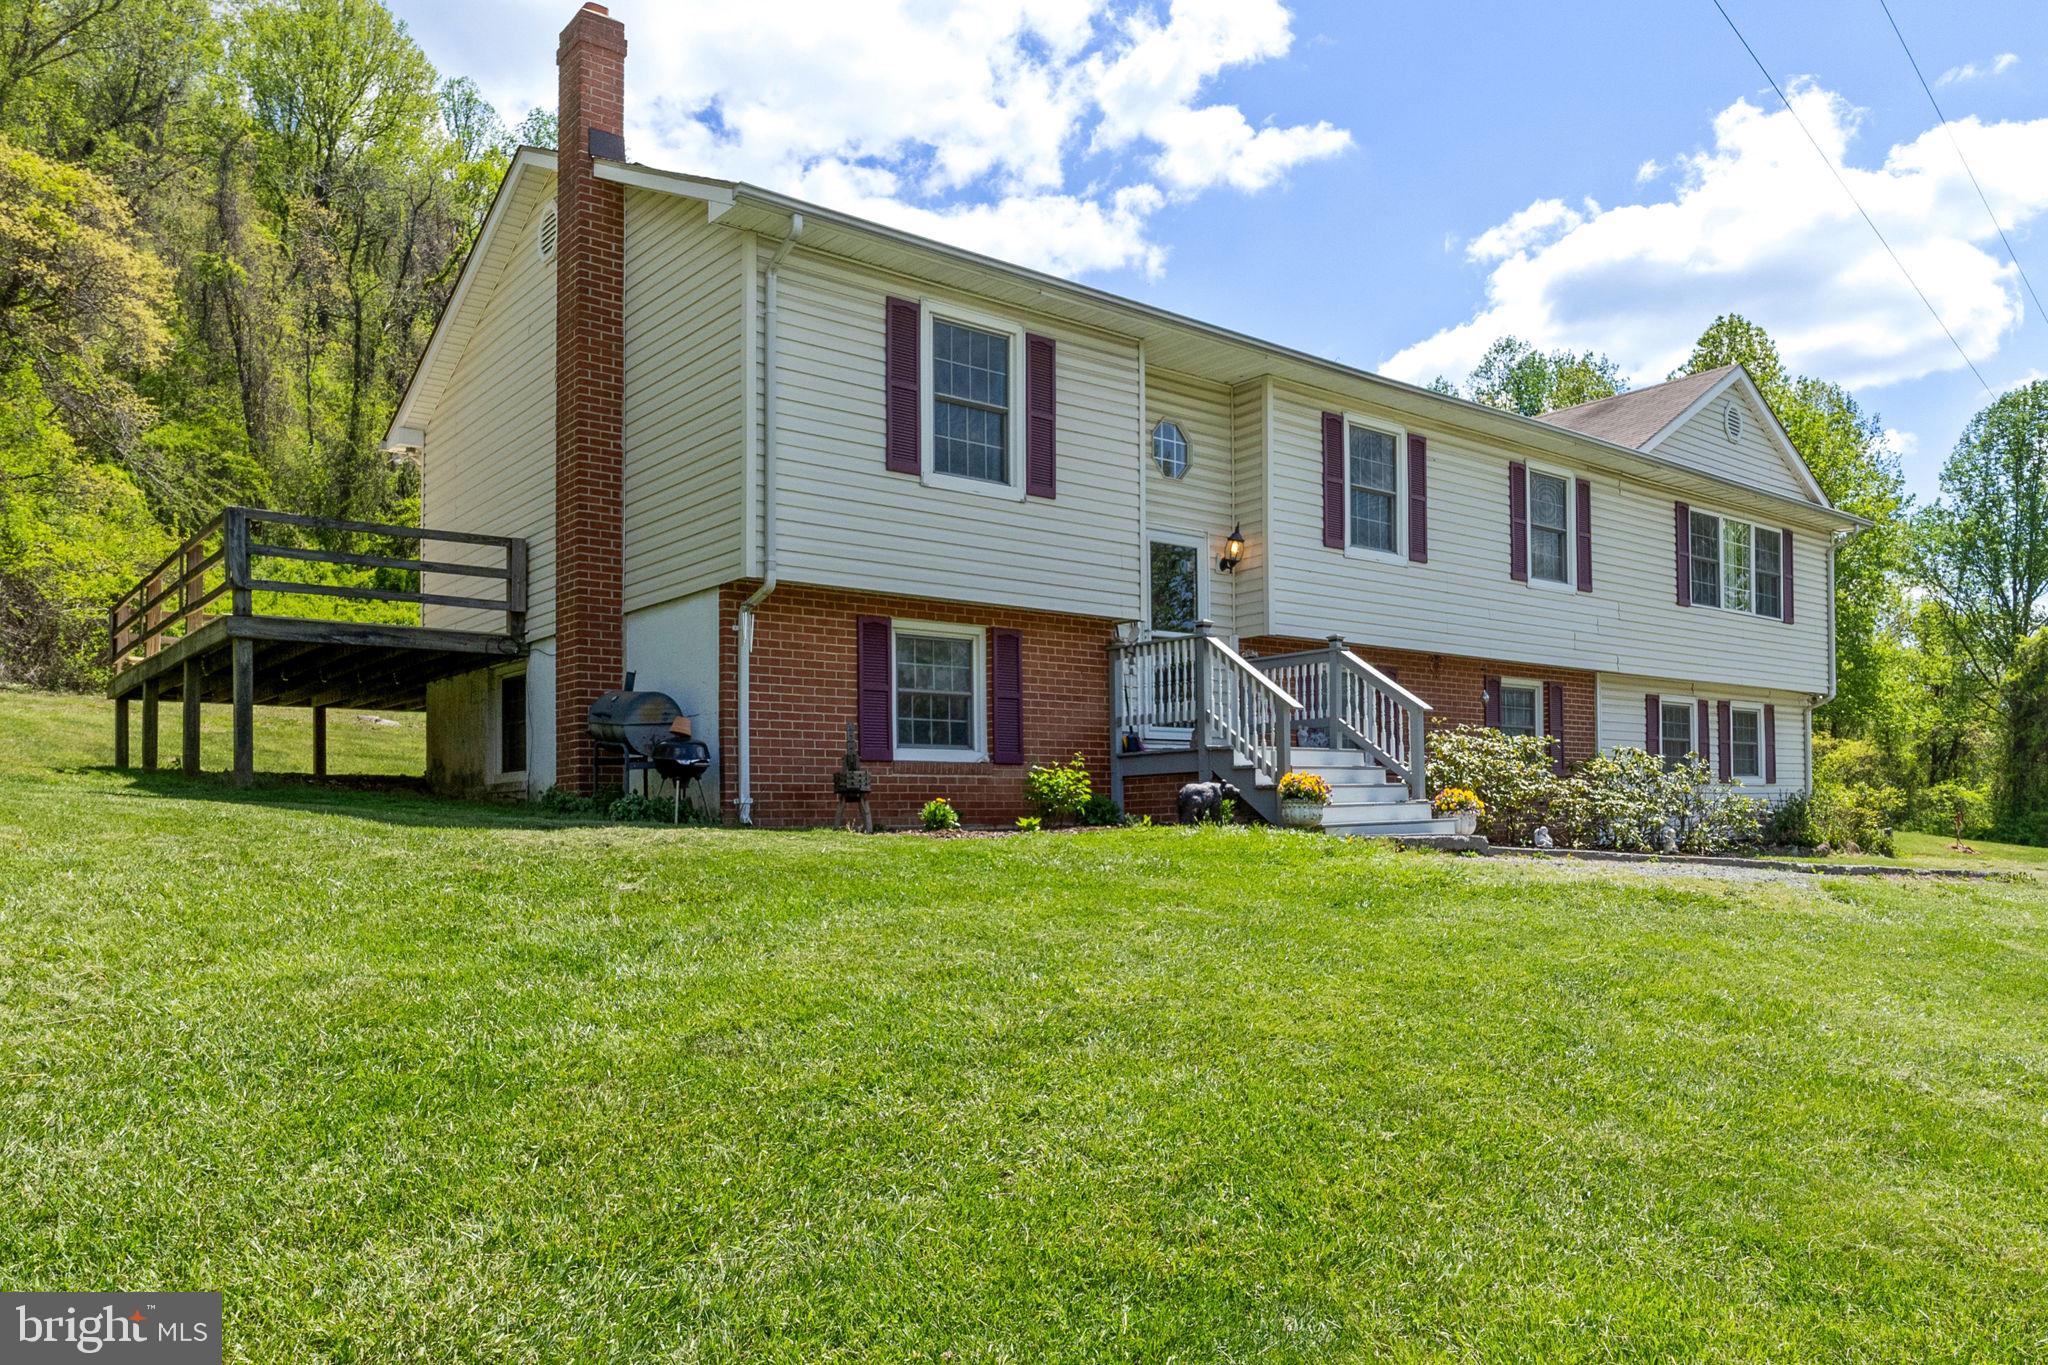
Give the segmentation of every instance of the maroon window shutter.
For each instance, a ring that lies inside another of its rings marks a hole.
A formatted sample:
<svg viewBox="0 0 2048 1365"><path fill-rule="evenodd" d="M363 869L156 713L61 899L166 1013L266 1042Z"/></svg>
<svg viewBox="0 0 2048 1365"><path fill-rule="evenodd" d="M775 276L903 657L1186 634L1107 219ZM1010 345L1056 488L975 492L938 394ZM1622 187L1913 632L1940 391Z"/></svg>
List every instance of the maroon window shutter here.
<svg viewBox="0 0 2048 1365"><path fill-rule="evenodd" d="M1794 624L1794 602L1793 579L1794 551L1793 536L1789 530L1781 531L1781 587L1782 619L1785 624Z"/></svg>
<svg viewBox="0 0 2048 1365"><path fill-rule="evenodd" d="M1719 728L1718 759L1718 776L1723 783L1732 779L1732 751L1731 702L1722 699L1717 705L1717 721Z"/></svg>
<svg viewBox="0 0 2048 1365"><path fill-rule="evenodd" d="M1344 548L1346 530L1344 424L1342 415L1324 411L1322 418L1323 545L1329 548Z"/></svg>
<svg viewBox="0 0 2048 1365"><path fill-rule="evenodd" d="M1565 770L1564 739L1565 719L1564 715L1565 699L1564 684L1558 680L1545 683L1545 730L1550 742L1554 771L1561 776Z"/></svg>
<svg viewBox="0 0 2048 1365"><path fill-rule="evenodd" d="M997 764L1014 765L1023 763L1021 634L1014 630L999 629L992 632L993 714L991 749L992 761Z"/></svg>
<svg viewBox="0 0 2048 1365"><path fill-rule="evenodd" d="M1056 354L1054 340L1029 333L1026 337L1026 375L1027 413L1026 496L1050 499L1056 498Z"/></svg>
<svg viewBox="0 0 2048 1365"><path fill-rule="evenodd" d="M1428 522L1427 505L1428 483L1427 446L1425 437L1411 434L1408 439L1409 518L1408 533L1408 558L1414 562L1428 562Z"/></svg>
<svg viewBox="0 0 2048 1365"><path fill-rule="evenodd" d="M1775 785L1778 779L1775 721L1775 707L1767 703L1763 709L1764 775L1766 784Z"/></svg>
<svg viewBox="0 0 2048 1365"><path fill-rule="evenodd" d="M920 305L916 301L891 297L886 300L885 351L886 410L885 425L885 468L891 472L914 474L921 473L921 424Z"/></svg>
<svg viewBox="0 0 2048 1365"><path fill-rule="evenodd" d="M892 628L889 618L862 616L857 621L858 735L860 757L865 761L885 761L893 758L892 687Z"/></svg>
<svg viewBox="0 0 2048 1365"><path fill-rule="evenodd" d="M1526 582L1528 553L1527 536L1527 476L1526 465L1520 462L1511 462L1508 467L1509 491L1511 578L1516 582Z"/></svg>
<svg viewBox="0 0 2048 1365"><path fill-rule="evenodd" d="M1645 700L1645 750L1653 755L1661 754L1661 698L1659 694L1647 694Z"/></svg>
<svg viewBox="0 0 2048 1365"><path fill-rule="evenodd" d="M1676 604L1681 607L1691 607L1690 589L1689 506L1683 502L1675 502L1674 508L1675 563L1676 569Z"/></svg>
<svg viewBox="0 0 2048 1365"><path fill-rule="evenodd" d="M1711 744L1710 713L1709 703L1704 699L1697 701L1696 710L1697 721L1694 750L1703 760L1708 760L1712 752Z"/></svg>
<svg viewBox="0 0 2048 1365"><path fill-rule="evenodd" d="M1575 480L1576 520L1577 589L1581 592L1591 593L1592 587L1591 485L1588 480L1581 478Z"/></svg>
<svg viewBox="0 0 2048 1365"><path fill-rule="evenodd" d="M1483 723L1487 728L1499 729L1501 722L1501 679L1497 677L1486 677L1482 679L1483 693Z"/></svg>

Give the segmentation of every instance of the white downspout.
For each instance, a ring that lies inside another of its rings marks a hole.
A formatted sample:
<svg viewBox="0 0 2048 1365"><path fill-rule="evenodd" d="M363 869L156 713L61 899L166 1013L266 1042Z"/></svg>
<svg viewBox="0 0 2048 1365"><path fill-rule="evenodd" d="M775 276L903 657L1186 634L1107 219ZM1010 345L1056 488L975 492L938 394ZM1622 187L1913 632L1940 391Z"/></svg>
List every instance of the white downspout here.
<svg viewBox="0 0 2048 1365"><path fill-rule="evenodd" d="M777 416L779 353L778 302L778 269L804 229L802 214L790 214L789 227L766 265L763 334L765 356L763 381L762 582L741 606L735 628L739 634L737 683L738 811L742 825L752 824L750 689L755 619L758 607L778 587L776 500L778 459Z"/></svg>

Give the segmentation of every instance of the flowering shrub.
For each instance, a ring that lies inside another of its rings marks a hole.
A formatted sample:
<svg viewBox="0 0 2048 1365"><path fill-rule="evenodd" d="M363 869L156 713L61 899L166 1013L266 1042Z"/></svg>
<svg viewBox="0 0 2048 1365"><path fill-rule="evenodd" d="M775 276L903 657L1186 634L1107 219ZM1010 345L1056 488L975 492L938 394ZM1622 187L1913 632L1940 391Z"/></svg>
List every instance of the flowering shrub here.
<svg viewBox="0 0 2048 1365"><path fill-rule="evenodd" d="M1706 765L1694 757L1672 766L1641 749L1618 749L1580 762L1568 778L1555 775L1547 740L1468 726L1440 730L1430 735L1429 776L1439 813L1457 809L1444 803L1464 792L1479 804L1480 831L1497 843L1528 844L1538 826L1546 826L1559 845L1643 852L1659 852L1668 826L1678 849L1687 852L1712 852L1757 843L1766 804L1715 784Z"/></svg>
<svg viewBox="0 0 2048 1365"><path fill-rule="evenodd" d="M1433 730L1428 737L1428 777L1434 796L1454 788L1473 792L1484 804L1478 831L1497 843L1526 844L1563 785L1555 773L1547 741L1539 737L1512 736L1491 728L1460 726Z"/></svg>
<svg viewBox="0 0 2048 1365"><path fill-rule="evenodd" d="M1484 815L1486 808L1485 804L1475 792L1466 787L1445 787L1436 794L1433 805L1437 814L1447 816L1468 812L1478 815Z"/></svg>
<svg viewBox="0 0 2048 1365"><path fill-rule="evenodd" d="M1082 755L1077 752L1068 763L1060 765L1034 765L1027 774L1025 782L1026 802L1041 819L1076 818L1086 808L1092 797L1092 783Z"/></svg>
<svg viewBox="0 0 2048 1365"><path fill-rule="evenodd" d="M928 831L940 831L959 828L960 820L957 812L945 798L933 798L923 806L920 816L921 826Z"/></svg>
<svg viewBox="0 0 2048 1365"><path fill-rule="evenodd" d="M1284 801L1310 802L1319 805L1327 805L1331 798L1331 788L1326 780L1312 772L1289 771L1280 778L1278 788L1280 798Z"/></svg>

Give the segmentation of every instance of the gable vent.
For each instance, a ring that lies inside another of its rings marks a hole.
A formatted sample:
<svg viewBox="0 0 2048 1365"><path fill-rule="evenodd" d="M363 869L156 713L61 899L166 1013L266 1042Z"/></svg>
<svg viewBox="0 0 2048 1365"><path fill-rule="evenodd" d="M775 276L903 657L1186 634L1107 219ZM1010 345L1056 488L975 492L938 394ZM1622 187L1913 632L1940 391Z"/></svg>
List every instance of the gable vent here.
<svg viewBox="0 0 2048 1365"><path fill-rule="evenodd" d="M552 261L556 250L558 234L558 212L555 204L549 203L542 210L537 240L539 256L543 262Z"/></svg>
<svg viewBox="0 0 2048 1365"><path fill-rule="evenodd" d="M1724 433L1731 442L1740 441L1742 430L1742 417L1738 406L1732 399L1724 407L1722 423Z"/></svg>

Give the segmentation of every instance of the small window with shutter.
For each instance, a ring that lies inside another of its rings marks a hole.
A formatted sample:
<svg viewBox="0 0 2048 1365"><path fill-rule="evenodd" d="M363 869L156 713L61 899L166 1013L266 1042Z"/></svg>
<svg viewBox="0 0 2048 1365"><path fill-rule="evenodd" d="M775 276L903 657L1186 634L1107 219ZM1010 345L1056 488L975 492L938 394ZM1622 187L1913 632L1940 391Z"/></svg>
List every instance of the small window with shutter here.
<svg viewBox="0 0 2048 1365"><path fill-rule="evenodd" d="M1047 338L1027 336L1023 328L1006 320L926 299L918 306L921 470L928 485L1014 498L1055 496L1056 384L1053 373L1055 349Z"/></svg>
<svg viewBox="0 0 2048 1365"><path fill-rule="evenodd" d="M1533 681L1503 680L1500 690L1498 727L1504 734L1535 737L1543 733L1542 690L1541 685Z"/></svg>
<svg viewBox="0 0 2048 1365"><path fill-rule="evenodd" d="M895 760L977 762L986 758L984 630L954 623L893 622L892 704Z"/></svg>

